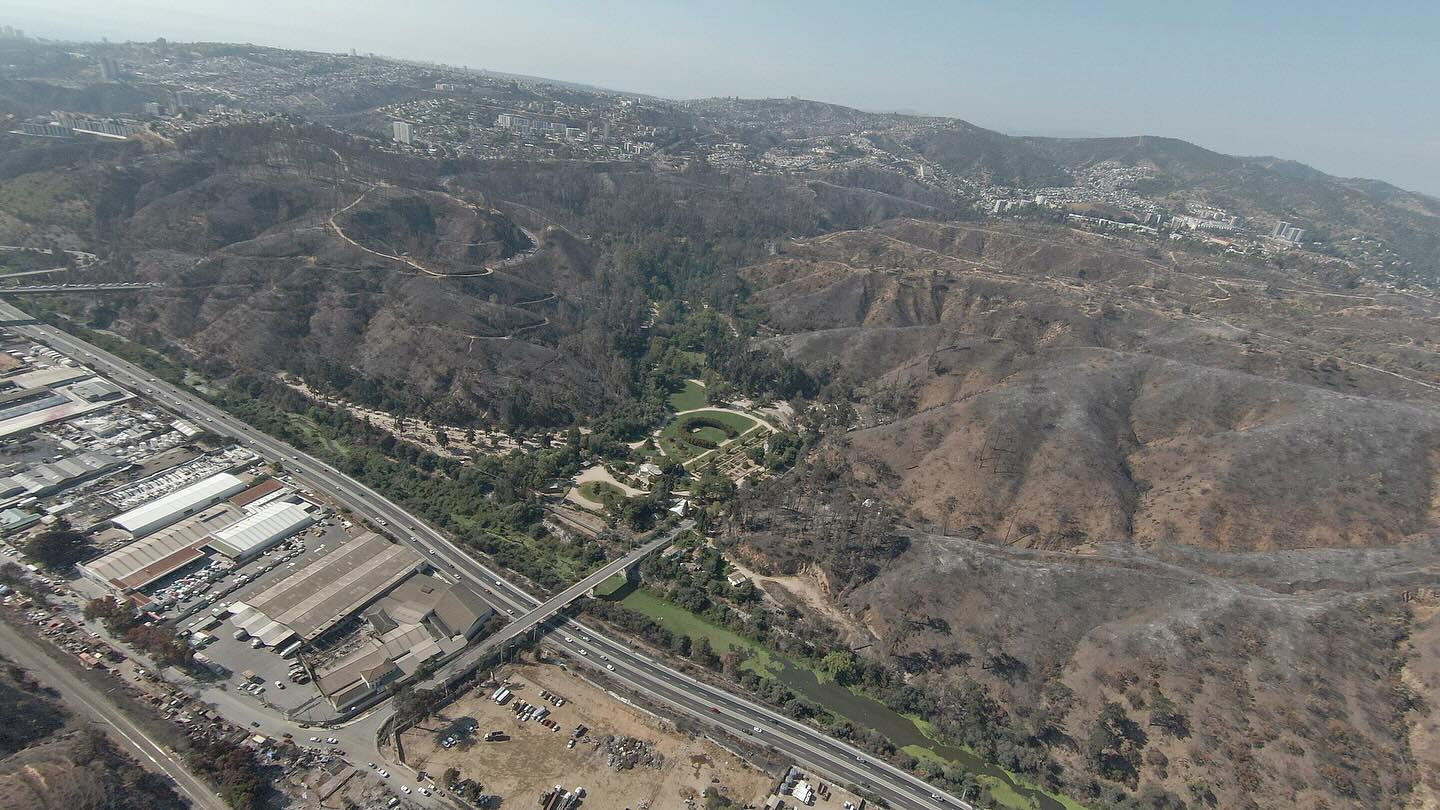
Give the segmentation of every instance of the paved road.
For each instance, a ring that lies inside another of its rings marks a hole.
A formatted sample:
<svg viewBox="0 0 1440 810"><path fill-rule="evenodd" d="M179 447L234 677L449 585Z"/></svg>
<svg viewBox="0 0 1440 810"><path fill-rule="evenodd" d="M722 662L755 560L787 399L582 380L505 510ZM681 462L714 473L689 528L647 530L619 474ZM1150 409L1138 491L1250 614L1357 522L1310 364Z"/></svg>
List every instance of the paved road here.
<svg viewBox="0 0 1440 810"><path fill-rule="evenodd" d="M614 666L608 674L635 689L711 725L751 736L840 783L860 785L897 808L934 810L950 807L972 808L969 804L938 792L922 780L805 725L790 720L768 708L682 674L632 649L628 644L609 639L570 619L562 625L578 642L560 645L575 662L598 668ZM131 386L195 419L217 434L232 436L273 460L279 460L333 500L390 531L393 536L428 556L436 568L490 590L489 600L501 610L531 611L543 601L511 584L453 544L448 538L407 513L403 509L319 460L254 429L201 398L153 378L142 369L53 327L37 325L10 328L50 345L102 371L121 384ZM0 320L22 320L31 317L8 303L0 302ZM582 646L590 654L579 656Z"/></svg>
<svg viewBox="0 0 1440 810"><path fill-rule="evenodd" d="M497 639L509 640L523 635L538 624L556 616L559 611L596 586L662 547L669 544L682 533L694 527L694 520L685 520L663 535L635 549L625 556L607 564L565 590L550 598L509 624L499 633L486 640Z"/></svg>
<svg viewBox="0 0 1440 810"><path fill-rule="evenodd" d="M559 611L595 586L656 550L668 544L681 534L695 526L694 521L685 520L665 534L633 550L625 556L607 564L567 589L521 615L444 665L422 684L420 688L436 688L472 668L484 657L557 616ZM495 587L503 587L503 580L494 580ZM503 608L513 615L516 608Z"/></svg>
<svg viewBox="0 0 1440 810"><path fill-rule="evenodd" d="M132 282L118 282L116 283L82 284L59 284L0 287L0 294L34 294L124 291L158 289L161 285L153 283Z"/></svg>
<svg viewBox="0 0 1440 810"><path fill-rule="evenodd" d="M142 765L168 776L178 790L197 808L204 810L227 810L228 806L202 781L188 770L181 759L149 736L103 693L99 693L54 659L36 642L0 621L0 643L6 654L48 686L60 691L67 707L80 710L105 725L107 733L119 746L133 753Z"/></svg>

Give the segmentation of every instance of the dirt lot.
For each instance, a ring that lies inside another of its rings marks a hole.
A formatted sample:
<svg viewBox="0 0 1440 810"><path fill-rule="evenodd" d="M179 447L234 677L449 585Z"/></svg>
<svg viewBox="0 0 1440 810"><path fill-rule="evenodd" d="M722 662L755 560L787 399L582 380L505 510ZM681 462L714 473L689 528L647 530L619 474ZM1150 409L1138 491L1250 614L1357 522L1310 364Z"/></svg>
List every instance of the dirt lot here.
<svg viewBox="0 0 1440 810"><path fill-rule="evenodd" d="M586 810L635 810L685 807L708 787L714 787L738 803L760 804L776 780L709 742L676 732L645 714L627 706L572 674L553 666L523 665L501 671L500 678L511 681L514 697L503 708L488 698L493 688L469 695L445 708L442 714L407 732L403 739L407 762L438 779L451 766L514 806L527 806L556 785L586 788ZM660 755L651 765L641 761L628 769L610 764L611 757L602 741L608 737L629 738L645 743L644 751ZM479 721L474 741L445 750L436 739L464 716ZM512 708L516 700L548 708L561 730L553 731L534 721L520 723ZM567 747L571 732L580 723L590 729L572 750ZM565 699L565 705L556 708L539 696L542 688ZM482 741L488 731L501 731L510 738L499 742Z"/></svg>

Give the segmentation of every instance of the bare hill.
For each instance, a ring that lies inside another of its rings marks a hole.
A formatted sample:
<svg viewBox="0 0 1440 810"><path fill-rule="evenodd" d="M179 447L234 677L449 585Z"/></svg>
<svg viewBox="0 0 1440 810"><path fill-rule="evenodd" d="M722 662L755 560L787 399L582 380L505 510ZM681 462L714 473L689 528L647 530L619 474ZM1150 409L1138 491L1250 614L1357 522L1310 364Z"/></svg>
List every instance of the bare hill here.
<svg viewBox="0 0 1440 810"><path fill-rule="evenodd" d="M1405 663L1430 670L1436 650L1414 650L1407 642L1410 608L1396 597L1397 590L1440 583L1434 545L1385 552L1300 552L1229 555L1166 546L1145 554L1128 547L1104 546L1085 556L1004 549L954 538L919 536L876 579L842 596L839 603L874 637L884 654L901 660L927 694L942 694L972 676L991 688L1007 714L1025 725L1057 724L1052 752L1070 770L1084 770L1084 744L1105 702L1118 702L1148 738L1135 757L1138 778L1206 807L1401 807L1419 775L1407 740L1411 693L1401 685ZM1156 695L1172 700L1180 718L1161 722ZM943 730L964 720L941 714L927 718Z"/></svg>
<svg viewBox="0 0 1440 810"><path fill-rule="evenodd" d="M1436 322L1423 305L1383 293L1330 293L1322 283L1301 273L1279 280L1271 269L1194 257L1155 258L1082 235L1031 229L993 229L904 221L813 240L743 272L782 335L771 342L815 368L835 367L866 403L852 429L827 449L898 499L920 525L948 525L995 542L1057 549L1111 540L1254 549L1390 544L1425 535L1438 527L1432 504L1440 422L1434 414L1433 360L1393 371L1367 361L1405 351L1408 327L1433 332ZM1308 318L1326 318L1325 333L1310 329Z"/></svg>

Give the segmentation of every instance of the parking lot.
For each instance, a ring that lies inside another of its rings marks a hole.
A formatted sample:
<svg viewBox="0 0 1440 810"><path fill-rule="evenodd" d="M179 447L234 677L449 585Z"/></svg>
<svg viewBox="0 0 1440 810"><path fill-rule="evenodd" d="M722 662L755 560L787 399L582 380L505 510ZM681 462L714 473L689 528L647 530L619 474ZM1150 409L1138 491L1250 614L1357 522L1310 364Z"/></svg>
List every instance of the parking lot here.
<svg viewBox="0 0 1440 810"><path fill-rule="evenodd" d="M282 658L276 649L254 647L251 639L234 639L236 628L226 615L218 626L207 632L216 638L202 649L205 656L228 671L227 685L231 690L283 711L295 709L321 697L312 683L298 684L291 681L289 671L298 658ZM248 580L195 614L193 619L181 623L182 627L212 617L214 611L262 590L332 552L351 536L343 526L332 518L307 530L305 536L277 546L271 556L263 556L249 566L232 573L230 580L236 582L248 576ZM263 692L257 686L247 691L242 673L250 671L263 681Z"/></svg>

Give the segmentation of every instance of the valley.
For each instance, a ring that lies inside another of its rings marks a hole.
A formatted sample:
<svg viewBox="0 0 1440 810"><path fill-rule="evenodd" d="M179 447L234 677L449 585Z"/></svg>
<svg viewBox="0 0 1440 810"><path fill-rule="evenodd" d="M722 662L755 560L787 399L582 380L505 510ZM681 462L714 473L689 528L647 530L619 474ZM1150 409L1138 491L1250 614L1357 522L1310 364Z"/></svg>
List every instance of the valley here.
<svg viewBox="0 0 1440 810"><path fill-rule="evenodd" d="M130 66L127 81L94 82L94 65L47 44L3 43L0 103L0 243L8 280L0 288L41 321L113 352L370 489L542 601L686 519L695 529L599 590L577 612L710 688L738 694L872 763L976 807L1110 810L1297 807L1420 810L1433 806L1440 531L1440 201L1378 182L1333 177L1281 159L1233 157L1167 138L1016 138L953 119L868 112L798 99L660 99L396 60L212 44L85 44ZM765 780L693 739L664 742L707 762L654 773L668 795L699 805L710 773L743 803L763 801ZM525 752L565 746L540 734L490 778L531 800L565 771L524 774ZM657 785L610 772L582 754L622 807ZM162 88L205 98L174 114L125 111ZM408 733L427 761L475 768L423 726ZM714 732L768 763L740 713ZM65 103L70 135L35 135L54 105ZM116 137L87 140L83 115L115 117ZM15 287L50 278L63 286L38 295Z"/></svg>

